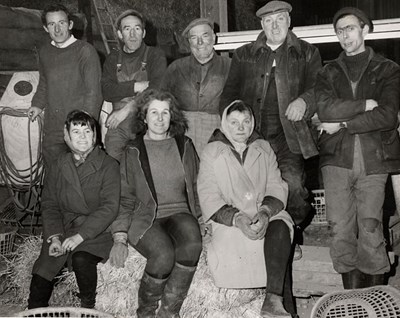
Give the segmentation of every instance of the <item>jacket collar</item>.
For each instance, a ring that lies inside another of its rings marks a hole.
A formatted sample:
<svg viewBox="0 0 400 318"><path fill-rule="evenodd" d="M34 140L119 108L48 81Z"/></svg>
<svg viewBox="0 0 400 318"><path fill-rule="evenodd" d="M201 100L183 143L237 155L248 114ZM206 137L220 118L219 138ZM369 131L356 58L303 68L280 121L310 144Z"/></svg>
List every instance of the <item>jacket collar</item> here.
<svg viewBox="0 0 400 318"><path fill-rule="evenodd" d="M292 47L296 50L298 54L301 54L301 48L300 41L294 33L290 30L288 30L287 36L285 42L281 45L283 45L287 44L288 50ZM255 42L254 43L253 49L254 53L263 48L269 49L269 48L266 43L267 39L267 38L264 31L262 31L258 36Z"/></svg>

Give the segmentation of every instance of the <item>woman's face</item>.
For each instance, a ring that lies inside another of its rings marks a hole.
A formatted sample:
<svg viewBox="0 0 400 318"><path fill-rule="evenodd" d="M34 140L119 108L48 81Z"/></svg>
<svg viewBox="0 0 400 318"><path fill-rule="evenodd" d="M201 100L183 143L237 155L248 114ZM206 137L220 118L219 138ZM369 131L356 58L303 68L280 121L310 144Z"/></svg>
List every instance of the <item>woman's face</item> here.
<svg viewBox="0 0 400 318"><path fill-rule="evenodd" d="M251 135L252 125L252 120L251 115L248 111L242 112L234 111L227 116L227 126L230 134L234 141L240 143L245 143Z"/></svg>
<svg viewBox="0 0 400 318"><path fill-rule="evenodd" d="M71 123L70 129L69 133L72 146L77 150L83 153L87 151L93 147L94 143L94 135L93 131L89 126L85 125Z"/></svg>
<svg viewBox="0 0 400 318"><path fill-rule="evenodd" d="M150 139L159 140L166 139L168 135L168 131L169 129L171 116L169 103L166 101L152 100L149 105L146 116L145 121L148 127L147 134Z"/></svg>

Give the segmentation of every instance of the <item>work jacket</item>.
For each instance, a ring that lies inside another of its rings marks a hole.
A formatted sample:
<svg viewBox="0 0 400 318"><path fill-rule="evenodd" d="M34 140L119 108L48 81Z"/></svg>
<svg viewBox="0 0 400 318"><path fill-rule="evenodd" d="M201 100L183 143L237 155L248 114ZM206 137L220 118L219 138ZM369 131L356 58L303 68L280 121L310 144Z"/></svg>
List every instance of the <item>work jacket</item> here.
<svg viewBox="0 0 400 318"><path fill-rule="evenodd" d="M363 70L354 93L345 63L344 62L344 52L335 60L329 62L320 73L315 87L319 119L323 122L347 122L347 127L333 134L322 133L319 141L320 151L320 166L331 165L349 169L353 168L353 161L355 138L359 137L366 173L371 174L387 173L400 171L400 141L397 129L398 125L398 116L400 97L400 69L397 64L375 53L371 48L367 47L369 54L368 62ZM377 101L378 106L371 111L365 111L367 98Z"/></svg>
<svg viewBox="0 0 400 318"><path fill-rule="evenodd" d="M311 118L315 112L314 86L317 74L321 67L321 58L317 48L298 38L289 30L285 41L282 45L286 46L285 53L275 67L275 77L279 108L280 119L289 148L293 153L302 154L305 159L318 154L317 148L311 132L310 133ZM256 130L260 131L261 115L260 109L265 106L265 99L271 76L267 66L268 58L272 51L266 44L266 35L262 31L255 42L247 44L235 50L231 63L230 71L220 100L220 114L233 100L240 99L253 108L256 122ZM300 96L307 103L307 111L303 120L296 122L289 121L285 115L288 105Z"/></svg>
<svg viewBox="0 0 400 318"><path fill-rule="evenodd" d="M113 233L118 232L126 232L130 243L134 246L153 224L157 215L157 198L147 153L142 135L140 135L128 145L120 163L121 167L121 200L119 214L117 218L112 225L111 229ZM176 136L175 138L184 169L187 199L190 212L197 218L201 217L201 213L196 190L196 183L199 161L192 142L187 136Z"/></svg>

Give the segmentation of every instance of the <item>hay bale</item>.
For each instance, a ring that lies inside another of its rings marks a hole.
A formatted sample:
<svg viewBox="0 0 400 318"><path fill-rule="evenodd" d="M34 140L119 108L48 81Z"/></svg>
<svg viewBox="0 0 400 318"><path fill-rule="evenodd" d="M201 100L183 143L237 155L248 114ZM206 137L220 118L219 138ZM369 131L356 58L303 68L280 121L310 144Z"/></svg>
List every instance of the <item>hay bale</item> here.
<svg viewBox="0 0 400 318"><path fill-rule="evenodd" d="M265 293L264 289L230 289L218 288L214 284L207 265L206 252L203 252L200 258L199 264L187 297L180 312L183 318L205 317L210 318L231 318L238 317L252 318L259 317L259 313ZM96 309L109 313L117 317L136 317L137 299L137 294L141 279L147 260L133 248L129 246L129 255L124 268L119 269L112 266L108 263L98 265L98 280L96 304ZM13 303L26 303L29 293L29 288L33 263L39 257L42 241L41 237L32 236L25 239L15 252L15 256L8 261L7 268L9 289L15 290L15 297L9 300ZM79 306L79 299L75 296L78 291L75 279L75 275L71 272L65 271L58 277L59 281L54 290L50 304L54 306Z"/></svg>

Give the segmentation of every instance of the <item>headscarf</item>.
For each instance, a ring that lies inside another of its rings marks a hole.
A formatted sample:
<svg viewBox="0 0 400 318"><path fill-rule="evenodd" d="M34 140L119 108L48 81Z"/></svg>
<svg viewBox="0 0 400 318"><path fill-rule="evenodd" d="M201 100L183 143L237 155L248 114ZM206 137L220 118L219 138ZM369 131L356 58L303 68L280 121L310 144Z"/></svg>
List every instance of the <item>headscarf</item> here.
<svg viewBox="0 0 400 318"><path fill-rule="evenodd" d="M246 105L244 103L242 100L235 100L226 107L222 115L221 124L221 131L230 142L233 146L236 151L241 155L242 155L244 151L247 147L247 140L243 143L236 142L232 137L231 133L230 132L227 120L227 113L229 109L233 106L238 103L242 103L244 105L248 108L251 116L251 128L249 136L250 137L254 130L255 122L254 116L250 108Z"/></svg>

